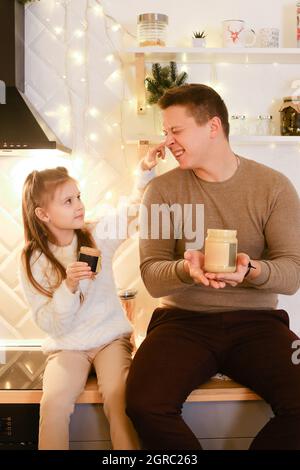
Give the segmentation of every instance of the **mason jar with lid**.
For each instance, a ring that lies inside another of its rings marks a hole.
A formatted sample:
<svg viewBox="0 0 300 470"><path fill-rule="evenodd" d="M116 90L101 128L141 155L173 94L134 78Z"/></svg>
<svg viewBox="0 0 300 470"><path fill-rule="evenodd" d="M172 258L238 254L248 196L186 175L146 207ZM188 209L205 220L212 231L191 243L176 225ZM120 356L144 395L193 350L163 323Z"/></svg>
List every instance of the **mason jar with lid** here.
<svg viewBox="0 0 300 470"><path fill-rule="evenodd" d="M207 272L217 273L218 272L236 272L237 243L237 230L209 229L207 231L207 236L205 242L205 253L204 270Z"/></svg>
<svg viewBox="0 0 300 470"><path fill-rule="evenodd" d="M291 96L283 98L283 104L280 109L281 117L281 135L286 136L284 135L291 136L300 136L300 96Z"/></svg>
<svg viewBox="0 0 300 470"><path fill-rule="evenodd" d="M235 114L231 116L230 121L230 134L233 135L244 135L247 133L246 120L246 115L239 115Z"/></svg>
<svg viewBox="0 0 300 470"><path fill-rule="evenodd" d="M155 13L144 13L139 15L138 16L138 38L139 46L166 46L166 28L168 24L168 16L163 14Z"/></svg>
<svg viewBox="0 0 300 470"><path fill-rule="evenodd" d="M263 136L272 135L274 134L273 117L272 115L258 115L257 120L256 134L259 135Z"/></svg>

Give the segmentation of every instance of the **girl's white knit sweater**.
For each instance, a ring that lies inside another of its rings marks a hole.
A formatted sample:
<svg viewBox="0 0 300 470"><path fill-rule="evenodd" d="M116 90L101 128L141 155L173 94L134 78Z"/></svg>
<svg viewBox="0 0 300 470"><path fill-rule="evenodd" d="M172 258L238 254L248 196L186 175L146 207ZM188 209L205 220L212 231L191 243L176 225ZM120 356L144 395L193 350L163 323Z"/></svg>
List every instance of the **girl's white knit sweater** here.
<svg viewBox="0 0 300 470"><path fill-rule="evenodd" d="M101 251L102 257L102 268L94 280L81 280L79 289L74 293L69 290L64 280L55 291L51 299L36 290L29 281L22 263L20 260L19 276L23 291L32 311L34 322L49 335L43 343L43 351L48 352L56 350L86 350L107 344L120 336L132 333L132 327L123 310L118 296L113 274L112 263L113 254L124 239L104 239L100 237L103 232L100 227L109 222L103 218L95 227L92 232L97 246ZM55 280L47 259L43 254L35 253L31 260L31 267L34 277L40 284L48 289ZM64 246L49 245L55 256L65 268L70 263L76 261L77 238L75 234L70 245ZM155 176L154 171L143 171L139 170L132 199L135 204L139 203L144 189L148 182ZM84 295L84 300L80 304L80 293Z"/></svg>

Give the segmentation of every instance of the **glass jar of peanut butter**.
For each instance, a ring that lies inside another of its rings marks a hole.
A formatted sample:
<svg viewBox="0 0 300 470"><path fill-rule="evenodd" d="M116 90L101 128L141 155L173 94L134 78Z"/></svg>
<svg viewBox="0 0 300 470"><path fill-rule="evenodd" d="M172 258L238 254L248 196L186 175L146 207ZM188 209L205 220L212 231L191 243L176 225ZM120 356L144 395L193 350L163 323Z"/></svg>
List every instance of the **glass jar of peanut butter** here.
<svg viewBox="0 0 300 470"><path fill-rule="evenodd" d="M237 240L237 230L209 229L207 231L207 236L205 242L205 255L204 270L207 272L217 273L218 272L236 272Z"/></svg>

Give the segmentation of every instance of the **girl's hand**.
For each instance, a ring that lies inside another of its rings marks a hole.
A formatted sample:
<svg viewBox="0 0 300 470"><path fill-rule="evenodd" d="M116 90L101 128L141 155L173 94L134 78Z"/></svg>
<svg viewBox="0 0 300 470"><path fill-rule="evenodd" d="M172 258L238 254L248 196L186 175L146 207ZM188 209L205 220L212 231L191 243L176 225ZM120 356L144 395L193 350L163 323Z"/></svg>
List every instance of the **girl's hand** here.
<svg viewBox="0 0 300 470"><path fill-rule="evenodd" d="M71 263L67 266L66 271L66 284L70 291L73 293L77 290L79 283L80 280L87 279L92 279L93 275L93 271L92 273L91 268L86 262L77 261L72 263Z"/></svg>
<svg viewBox="0 0 300 470"><path fill-rule="evenodd" d="M149 170L150 170L156 166L158 162L158 158L166 159L165 158L165 143L162 143L150 149L149 149L147 153L141 162L141 166L144 171Z"/></svg>

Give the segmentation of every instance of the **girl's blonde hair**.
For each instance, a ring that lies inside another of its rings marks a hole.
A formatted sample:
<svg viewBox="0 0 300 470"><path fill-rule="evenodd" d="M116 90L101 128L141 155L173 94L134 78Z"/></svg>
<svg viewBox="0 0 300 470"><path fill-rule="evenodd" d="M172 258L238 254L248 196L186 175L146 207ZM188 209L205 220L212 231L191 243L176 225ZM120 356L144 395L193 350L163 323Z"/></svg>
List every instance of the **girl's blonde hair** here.
<svg viewBox="0 0 300 470"><path fill-rule="evenodd" d="M54 291L66 277L66 270L62 264L57 260L49 248L48 241L55 244L57 241L53 234L41 220L36 215L34 210L38 207L44 207L49 200L53 199L55 191L58 187L69 181L75 181L68 173L67 169L63 167L57 167L57 168L31 172L27 177L23 186L22 205L22 212L24 228L25 245L22 251L22 259L29 280L34 287L44 295L51 298ZM57 278L56 284L48 290L38 283L34 277L31 268L31 258L34 253L38 253L38 258L44 253ZM77 236L77 255L81 246L95 247L95 242L92 235L88 229L85 227L81 229L74 229Z"/></svg>

